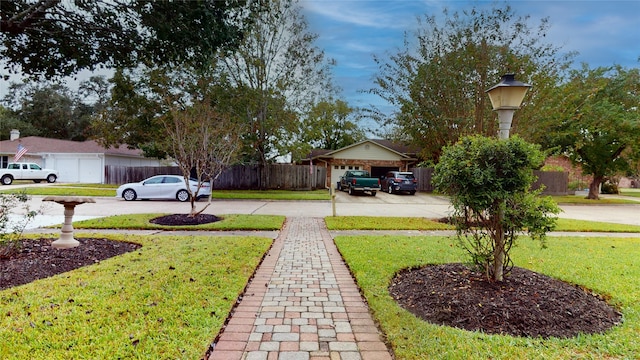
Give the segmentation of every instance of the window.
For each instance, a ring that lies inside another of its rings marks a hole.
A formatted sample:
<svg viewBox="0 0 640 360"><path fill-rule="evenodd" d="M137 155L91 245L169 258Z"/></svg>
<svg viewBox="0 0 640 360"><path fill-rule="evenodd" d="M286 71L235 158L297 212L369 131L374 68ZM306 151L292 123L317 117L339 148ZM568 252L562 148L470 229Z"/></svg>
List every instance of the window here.
<svg viewBox="0 0 640 360"><path fill-rule="evenodd" d="M41 169L38 165L34 164L30 164L29 166L31 170L41 170Z"/></svg>
<svg viewBox="0 0 640 360"><path fill-rule="evenodd" d="M155 177L151 178L146 181L145 180L145 184L159 184L163 182L164 177L160 176L159 177Z"/></svg>
<svg viewBox="0 0 640 360"><path fill-rule="evenodd" d="M171 177L165 177L163 183L177 183L181 182L181 180L177 178Z"/></svg>
<svg viewBox="0 0 640 360"><path fill-rule="evenodd" d="M334 165L334 169L337 169L335 170L339 169L339 166L338 165Z"/></svg>
<svg viewBox="0 0 640 360"><path fill-rule="evenodd" d="M341 170L345 170L345 166L343 164L340 168Z"/></svg>

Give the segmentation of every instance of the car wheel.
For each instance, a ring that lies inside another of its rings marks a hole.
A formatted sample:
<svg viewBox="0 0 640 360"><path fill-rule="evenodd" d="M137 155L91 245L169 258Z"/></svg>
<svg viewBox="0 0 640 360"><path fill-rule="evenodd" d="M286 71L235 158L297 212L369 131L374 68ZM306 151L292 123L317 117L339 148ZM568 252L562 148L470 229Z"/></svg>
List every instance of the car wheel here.
<svg viewBox="0 0 640 360"><path fill-rule="evenodd" d="M387 190L389 194L392 194L393 193L392 186L390 185L389 184Z"/></svg>
<svg viewBox="0 0 640 360"><path fill-rule="evenodd" d="M349 185L348 189L348 193L349 195L353 195L353 191L351 187Z"/></svg>
<svg viewBox="0 0 640 360"><path fill-rule="evenodd" d="M374 196L376 196L377 191L376 193L376 191L371 191L371 195Z"/></svg>
<svg viewBox="0 0 640 360"><path fill-rule="evenodd" d="M415 195L416 191L410 191L410 195Z"/></svg>
<svg viewBox="0 0 640 360"><path fill-rule="evenodd" d="M123 192L122 197L127 201L132 201L136 199L137 197L137 196L136 192L132 189L127 189Z"/></svg>
<svg viewBox="0 0 640 360"><path fill-rule="evenodd" d="M51 174L47 176L47 182L50 183L54 183L57 179L57 177L55 175Z"/></svg>
<svg viewBox="0 0 640 360"><path fill-rule="evenodd" d="M176 195L176 199L182 202L184 202L188 201L190 197L189 194L186 190L182 189L183 190L179 190Z"/></svg>
<svg viewBox="0 0 640 360"><path fill-rule="evenodd" d="M2 177L1 181L3 185L11 185L13 181L13 179L12 177L7 175L7 176Z"/></svg>

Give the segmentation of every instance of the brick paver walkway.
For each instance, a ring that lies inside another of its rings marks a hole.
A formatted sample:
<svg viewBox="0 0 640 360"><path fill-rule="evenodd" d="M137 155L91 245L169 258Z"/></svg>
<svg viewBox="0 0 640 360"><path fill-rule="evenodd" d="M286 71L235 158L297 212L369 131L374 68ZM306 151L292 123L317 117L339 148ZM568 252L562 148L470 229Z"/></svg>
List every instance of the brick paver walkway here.
<svg viewBox="0 0 640 360"><path fill-rule="evenodd" d="M321 218L288 218L282 231L248 286L245 294L211 352L208 360L358 360L391 360L392 356L386 347L350 274L339 254Z"/></svg>

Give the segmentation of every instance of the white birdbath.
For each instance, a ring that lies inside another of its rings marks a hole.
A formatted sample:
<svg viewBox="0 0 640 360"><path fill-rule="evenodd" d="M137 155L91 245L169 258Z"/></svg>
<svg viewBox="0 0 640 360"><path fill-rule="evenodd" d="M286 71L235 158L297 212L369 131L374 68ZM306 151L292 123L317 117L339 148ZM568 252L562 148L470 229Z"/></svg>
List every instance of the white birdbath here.
<svg viewBox="0 0 640 360"><path fill-rule="evenodd" d="M52 247L59 249L63 249L77 247L80 243L73 236L72 218L74 214L74 210L77 205L85 203L95 203L94 199L86 197L68 196L48 196L43 199L43 201L51 201L64 205L64 213L65 218L63 224L60 238L52 243Z"/></svg>

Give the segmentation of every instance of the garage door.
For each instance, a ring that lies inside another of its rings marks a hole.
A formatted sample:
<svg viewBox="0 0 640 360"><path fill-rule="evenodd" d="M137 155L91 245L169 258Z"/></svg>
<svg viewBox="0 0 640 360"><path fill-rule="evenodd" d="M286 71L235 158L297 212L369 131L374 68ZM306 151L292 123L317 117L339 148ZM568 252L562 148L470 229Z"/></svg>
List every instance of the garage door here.
<svg viewBox="0 0 640 360"><path fill-rule="evenodd" d="M362 165L357 165L353 164L351 165L334 165L331 172L331 182L335 188L337 183L338 182L339 182L341 176L348 170L361 170L363 169Z"/></svg>
<svg viewBox="0 0 640 360"><path fill-rule="evenodd" d="M97 159L79 159L79 173L78 182L83 183L101 183L103 170L102 163L101 159Z"/></svg>
<svg viewBox="0 0 640 360"><path fill-rule="evenodd" d="M78 182L78 178L79 176L78 172L77 159L73 158L56 158L55 163L55 169L59 171L59 175L58 182Z"/></svg>
<svg viewBox="0 0 640 360"><path fill-rule="evenodd" d="M101 158L83 158L59 157L55 159L55 169L59 171L59 177L58 181L62 182L79 183L101 183L103 170Z"/></svg>

